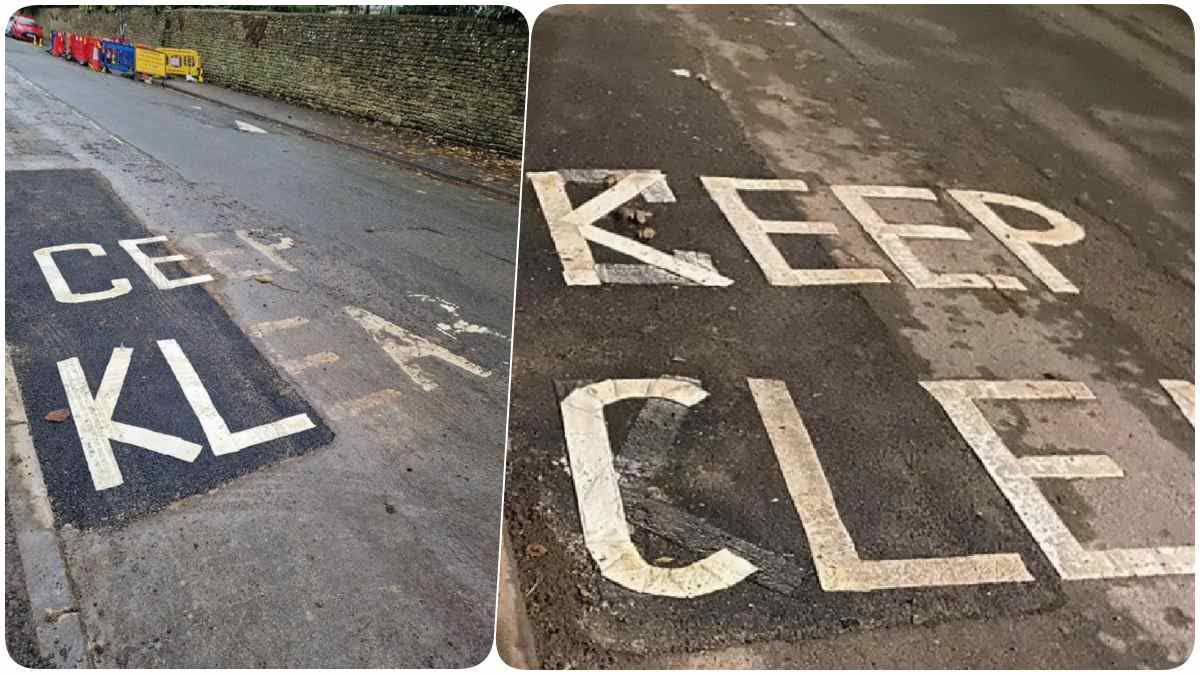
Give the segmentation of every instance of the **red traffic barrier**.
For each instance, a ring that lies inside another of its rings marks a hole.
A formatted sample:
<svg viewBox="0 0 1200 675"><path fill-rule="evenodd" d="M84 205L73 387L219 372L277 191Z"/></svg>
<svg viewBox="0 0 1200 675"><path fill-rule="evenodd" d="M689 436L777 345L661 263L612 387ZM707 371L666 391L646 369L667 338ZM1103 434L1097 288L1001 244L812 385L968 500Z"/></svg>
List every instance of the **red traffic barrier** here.
<svg viewBox="0 0 1200 675"><path fill-rule="evenodd" d="M61 32L57 32L53 34L50 54L60 58L66 54L66 34Z"/></svg>
<svg viewBox="0 0 1200 675"><path fill-rule="evenodd" d="M87 55L87 64L93 71L100 72L103 70L103 64L101 58L101 40L93 36L88 36L85 40L85 51Z"/></svg>

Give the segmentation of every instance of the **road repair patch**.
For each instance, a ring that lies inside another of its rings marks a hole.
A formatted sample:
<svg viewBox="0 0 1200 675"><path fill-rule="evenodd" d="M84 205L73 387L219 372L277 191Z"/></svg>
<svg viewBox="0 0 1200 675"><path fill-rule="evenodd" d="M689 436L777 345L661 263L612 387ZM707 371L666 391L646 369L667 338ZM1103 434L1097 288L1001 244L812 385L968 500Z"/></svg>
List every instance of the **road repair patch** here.
<svg viewBox="0 0 1200 675"><path fill-rule="evenodd" d="M282 458L298 455L332 441L333 433L260 354L204 287L213 276L188 269L187 257L172 252L169 238L152 236L96 172L83 170L6 172L6 293L7 345L23 397L50 501L58 523L85 527L117 523L211 488Z"/></svg>

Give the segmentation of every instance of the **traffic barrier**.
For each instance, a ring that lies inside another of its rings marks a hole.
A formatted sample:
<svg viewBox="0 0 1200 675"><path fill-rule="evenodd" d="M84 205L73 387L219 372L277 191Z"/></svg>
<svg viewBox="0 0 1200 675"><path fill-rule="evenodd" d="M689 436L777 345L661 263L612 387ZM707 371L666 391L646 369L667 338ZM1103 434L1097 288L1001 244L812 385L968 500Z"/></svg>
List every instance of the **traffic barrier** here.
<svg viewBox="0 0 1200 675"><path fill-rule="evenodd" d="M121 75L134 76L136 63L136 48L132 45L113 40L103 40L101 44L101 57L104 69L110 72Z"/></svg>
<svg viewBox="0 0 1200 675"><path fill-rule="evenodd" d="M87 55L87 64L93 71L100 72L104 69L101 59L101 39L90 36L85 39L85 51Z"/></svg>
<svg viewBox="0 0 1200 675"><path fill-rule="evenodd" d="M67 58L79 64L84 64L88 59L88 52L86 52L86 36L74 34L74 31L67 35Z"/></svg>
<svg viewBox="0 0 1200 675"><path fill-rule="evenodd" d="M135 69L136 73L152 77L166 78L166 63L167 59L164 53L153 48L138 44L135 48Z"/></svg>
<svg viewBox="0 0 1200 675"><path fill-rule="evenodd" d="M203 71L200 56L196 49L158 48L157 50L165 54L167 58L166 69L167 75L191 76L199 82L203 82Z"/></svg>
<svg viewBox="0 0 1200 675"><path fill-rule="evenodd" d="M66 54L66 34L62 32L52 32L51 37L51 48L50 53L52 56L61 57Z"/></svg>

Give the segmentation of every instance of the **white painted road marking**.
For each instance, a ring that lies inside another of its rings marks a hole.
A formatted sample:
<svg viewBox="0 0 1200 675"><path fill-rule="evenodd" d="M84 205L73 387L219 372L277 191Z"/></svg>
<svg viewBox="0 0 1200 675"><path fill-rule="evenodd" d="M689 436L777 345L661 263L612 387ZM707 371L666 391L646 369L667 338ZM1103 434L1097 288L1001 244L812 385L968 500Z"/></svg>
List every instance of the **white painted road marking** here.
<svg viewBox="0 0 1200 675"><path fill-rule="evenodd" d="M128 293L133 289L128 279L124 278L112 280L110 290L83 293L76 293L71 290L53 258L53 253L80 250L86 251L93 257L107 256L101 245L89 243L77 243L45 247L34 251L34 256L56 300L62 303L80 303L111 299Z"/></svg>
<svg viewBox="0 0 1200 675"><path fill-rule="evenodd" d="M739 191L781 191L808 192L808 186L800 179L750 179L719 177L700 177L701 181L736 233L762 270L769 283L776 286L799 286L874 283L890 283L888 277L879 269L810 269L800 270L792 268L771 240L770 235L809 235L838 236L837 225L828 222L763 220L756 216L740 196Z"/></svg>
<svg viewBox="0 0 1200 675"><path fill-rule="evenodd" d="M263 129L240 120L235 120L235 122L237 129L244 132L262 134L268 133Z"/></svg>
<svg viewBox="0 0 1200 675"><path fill-rule="evenodd" d="M902 240L906 238L963 241L971 241L970 234L959 228L938 225L889 223L867 202L867 198L936 201L938 197L930 190L925 188L890 186L835 185L830 187L834 194L915 288L949 289L954 288L992 288L993 284L981 275L973 273L934 273L917 258L915 252ZM1015 285L1023 287L1018 280Z"/></svg>
<svg viewBox="0 0 1200 675"><path fill-rule="evenodd" d="M1082 227L1063 214L1036 202L1014 196L991 192L970 190L948 190L949 194L985 227L1020 260L1049 288L1056 293L1078 294L1080 290L1064 276L1039 252L1035 249L1034 245L1058 247L1076 243L1084 239L1085 233ZM1047 230L1018 229L1009 225L991 208L990 204L1012 207L1033 213L1044 219L1052 227Z"/></svg>
<svg viewBox="0 0 1200 675"><path fill-rule="evenodd" d="M693 284L705 286L727 286L734 282L713 270L594 226L595 222L641 194L647 201L675 201L669 191L652 191L656 185L665 185L665 176L658 171L623 172L617 183L578 207L572 207L566 188L566 180L560 172L528 173L540 203L563 267L563 275L567 285L601 285L601 281L588 242L596 243L665 271Z"/></svg>
<svg viewBox="0 0 1200 675"><path fill-rule="evenodd" d="M293 266L280 256L276 251L291 248L293 243L291 237L284 237L281 242L275 245L268 245L261 242L254 238L248 231L242 230L236 230L235 235L256 251L265 257L282 270L292 272L298 271L297 268Z"/></svg>
<svg viewBox="0 0 1200 675"><path fill-rule="evenodd" d="M434 358L479 377L486 378L490 376L491 372L467 360L364 309L347 305L343 311L362 326L375 341L411 380L425 391L431 391L440 386L423 372L416 361L428 357Z"/></svg>
<svg viewBox="0 0 1200 675"><path fill-rule="evenodd" d="M288 330L310 323L308 319L300 316L296 316L280 320L259 322L250 327L249 333L251 336L261 338L279 331Z"/></svg>
<svg viewBox="0 0 1200 675"><path fill-rule="evenodd" d="M206 274L176 279L169 279L156 267L162 264L188 261L189 257L179 254L156 257L148 256L140 250L139 246L152 243L167 242L167 236L157 236L144 238L118 241L118 243L159 289L171 289L194 284L205 283L213 281L213 276Z"/></svg>
<svg viewBox="0 0 1200 675"><path fill-rule="evenodd" d="M198 375L175 340L156 341L193 411L198 418L215 455L230 454L251 446L263 443L314 428L314 424L307 414L300 414L240 431L231 433L227 424L214 405Z"/></svg>
<svg viewBox="0 0 1200 675"><path fill-rule="evenodd" d="M1159 380L1160 384L1168 394L1192 426L1195 427L1195 384L1185 380Z"/></svg>
<svg viewBox="0 0 1200 675"><path fill-rule="evenodd" d="M188 462L194 461L201 453L201 446L177 437L114 421L112 417L127 373L133 349L126 348L114 349L94 399L78 358L71 358L57 363L76 429L94 486L97 492L123 484L123 478L112 449L113 440L142 448Z"/></svg>
<svg viewBox="0 0 1200 675"><path fill-rule="evenodd" d="M1034 581L1018 553L986 554L941 558L862 560L841 517L812 440L784 382L776 380L748 379L749 386L774 450L806 535L823 590L864 592L892 588L922 587Z"/></svg>
<svg viewBox="0 0 1200 675"><path fill-rule="evenodd" d="M287 360L283 361L280 365L288 374L295 375L309 369L338 362L340 358L338 354L326 351L310 354L300 358Z"/></svg>
<svg viewBox="0 0 1200 675"><path fill-rule="evenodd" d="M606 405L631 398L661 398L691 407L707 397L707 392L691 381L667 377L655 379L627 380L608 380L576 389L560 402L565 436L586 547L606 579L637 592L676 598L691 598L728 588L757 571L756 567L727 549L722 549L699 561L677 568L657 567L646 562L632 542L618 485L604 412Z"/></svg>
<svg viewBox="0 0 1200 675"><path fill-rule="evenodd" d="M1035 483L1035 476L1028 473L1027 468L1046 462L1053 462L1054 478L1093 478L1110 477L1116 465L1096 467L1097 460L1088 460L1081 473L1073 474L1060 458L1018 459L1001 439L974 402L980 399L1018 400L1094 400L1094 395L1085 384L1078 382L1046 381L1028 381L946 380L920 383L942 406L953 423L973 450L1055 568L1065 580L1182 574L1192 574L1194 566L1194 546L1182 546L1096 550L1085 550Z"/></svg>

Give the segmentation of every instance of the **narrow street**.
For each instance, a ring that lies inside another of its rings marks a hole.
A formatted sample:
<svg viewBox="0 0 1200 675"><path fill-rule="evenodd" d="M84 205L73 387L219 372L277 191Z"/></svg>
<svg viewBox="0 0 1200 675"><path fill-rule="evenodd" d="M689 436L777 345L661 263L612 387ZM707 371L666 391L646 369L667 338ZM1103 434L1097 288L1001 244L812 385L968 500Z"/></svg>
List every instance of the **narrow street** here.
<svg viewBox="0 0 1200 675"><path fill-rule="evenodd" d="M23 558L6 569L8 584L52 615L27 617L26 638L56 641L56 665L111 667L468 667L484 659L492 644L517 206L488 192L432 179L396 163L170 89L92 72L27 44L6 40L6 239L8 512ZM65 569L46 573L59 552Z"/></svg>
<svg viewBox="0 0 1200 675"><path fill-rule="evenodd" d="M1193 32L1185 15L1169 7L737 7L559 7L540 15L533 28L505 514L534 659L545 667L908 668L1165 668L1191 653L1194 627L1194 147Z"/></svg>

